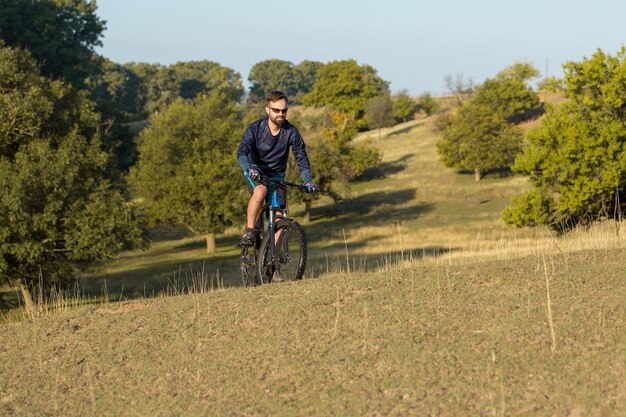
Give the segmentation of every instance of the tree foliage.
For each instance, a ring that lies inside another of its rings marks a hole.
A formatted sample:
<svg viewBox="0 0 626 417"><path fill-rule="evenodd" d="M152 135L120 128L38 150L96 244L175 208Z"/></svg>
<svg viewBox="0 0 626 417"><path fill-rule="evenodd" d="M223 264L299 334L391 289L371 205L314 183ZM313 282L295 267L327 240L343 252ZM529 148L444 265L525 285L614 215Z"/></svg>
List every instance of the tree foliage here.
<svg viewBox="0 0 626 417"><path fill-rule="evenodd" d="M434 99L430 93L425 93L420 96L418 101L418 105L420 110L424 112L428 116L434 115L438 111L440 107L437 101Z"/></svg>
<svg viewBox="0 0 626 417"><path fill-rule="evenodd" d="M394 95L392 105L392 113L394 118L399 122L406 122L409 118L413 117L417 109L417 104L413 98L409 96L407 91L403 90Z"/></svg>
<svg viewBox="0 0 626 417"><path fill-rule="evenodd" d="M317 71L324 65L321 62L308 60L304 60L293 67L293 75L296 94L293 100L294 103L301 103L304 96L312 91L314 85L317 80Z"/></svg>
<svg viewBox="0 0 626 417"><path fill-rule="evenodd" d="M141 132L138 143L139 157L137 164L131 169L130 182L135 195L141 199L149 218L156 222L168 225L183 226L195 233L219 233L235 222L240 220L245 203L243 197L241 176L233 150L237 147L241 126L232 103L224 94L213 92L190 100L179 99L162 112L150 118L150 125Z"/></svg>
<svg viewBox="0 0 626 417"><path fill-rule="evenodd" d="M291 62L277 59L269 59L254 64L250 71L248 78L251 84L250 89L250 95L253 101L258 102L264 102L267 93L274 90L279 90L284 92L289 96L295 96L296 90L293 73L294 66Z"/></svg>
<svg viewBox="0 0 626 417"><path fill-rule="evenodd" d="M525 83L539 76L541 72L536 68L529 62L518 62L500 71L497 75L497 79L514 79L519 80Z"/></svg>
<svg viewBox="0 0 626 417"><path fill-rule="evenodd" d="M112 153L113 157L110 162L109 176L119 181L127 173L130 166L135 162L136 156L135 136L129 127L128 122L143 119L144 115L143 109L136 99L139 83L137 77L123 66L102 57L98 57L94 59L98 63L99 70L93 73L87 81L87 88L91 93L90 98L95 101L98 111L101 115L103 127L103 139L104 145L108 152Z"/></svg>
<svg viewBox="0 0 626 417"><path fill-rule="evenodd" d="M519 128L510 124L500 115L488 107L468 104L460 108L458 113L453 119L452 123L443 131L443 139L437 143L437 148L443 162L446 166L463 170L472 170L477 181L481 179L483 173L494 170L505 169L511 166L522 148L523 134Z"/></svg>
<svg viewBox="0 0 626 417"><path fill-rule="evenodd" d="M28 49L38 64L43 75L63 79L76 87L82 87L84 80L97 69L93 60L95 47L102 44L100 40L106 25L96 15L96 1L82 0L3 0L0 4L0 37L7 46Z"/></svg>
<svg viewBox="0 0 626 417"><path fill-rule="evenodd" d="M219 92L229 101L237 101L241 99L244 91L240 75L231 69L214 62L204 60L200 61L179 62L168 66L156 66L156 72L144 66L143 76L137 75L147 84L144 109L150 114L162 111L179 98L192 99L202 93Z"/></svg>
<svg viewBox="0 0 626 417"><path fill-rule="evenodd" d="M232 69L210 61L187 61L165 66L159 64L137 63L133 62L122 65L110 61L105 58L97 58L100 70L90 76L88 85L94 99L105 108L115 107L127 120L143 120L150 114L160 112L179 98L190 99L204 93L217 92L224 94L231 101L239 101L243 96L244 90L240 75Z"/></svg>
<svg viewBox="0 0 626 417"><path fill-rule="evenodd" d="M155 80L157 73L164 67L158 64L135 62L126 63L119 67L111 69L115 72L119 72L127 75L124 90L128 96L122 109L128 109L131 119L141 120L148 117L155 106L147 104L155 100L159 93ZM103 83L105 88L109 90L106 78Z"/></svg>
<svg viewBox="0 0 626 417"><path fill-rule="evenodd" d="M591 57L580 62L570 62L565 65L564 92L568 100L556 108L549 108L540 128L531 132L528 137L529 144L514 165L514 170L528 176L532 185L532 190L514 200L513 205L506 209L503 215L505 222L518 226L529 226L544 224L558 230L562 230L603 218L616 216L621 217L623 210L621 203L625 193L626 178L626 50L623 46L614 57L599 50Z"/></svg>
<svg viewBox="0 0 626 417"><path fill-rule="evenodd" d="M77 267L85 263L106 259L123 249L142 246L145 242L134 211L122 194L111 186L105 174L109 156L102 148L98 114L94 112L94 103L88 100L87 93L78 91L59 80L51 80L39 75L37 65L26 50L1 47L0 54L0 276L6 281L20 280L31 285L40 271L45 281L52 282L64 279Z"/></svg>
<svg viewBox="0 0 626 417"><path fill-rule="evenodd" d="M357 128L361 129L367 127L367 121L365 115L365 109L367 101L385 93L389 93L388 83L378 76L374 68L366 64L360 65L354 60L344 60L331 62L320 67L317 72L317 80L311 92L303 98L304 105L316 107L325 107L342 112L352 118L356 124Z"/></svg>
<svg viewBox="0 0 626 417"><path fill-rule="evenodd" d="M537 76L539 72L529 64L525 63L517 63L510 67L505 68L493 79L488 79L481 85L476 90L470 101L475 105L479 105L489 107L510 122L518 123L532 117L539 115L543 110L538 97L528 84L529 80Z"/></svg>
<svg viewBox="0 0 626 417"><path fill-rule="evenodd" d="M489 79L477 88L471 98L460 107L456 115L452 116L443 131L443 138L437 146L443 162L447 166L464 170L473 170L477 181L485 171L508 169L522 149L523 133L513 123L526 119L531 111L540 107L538 97L526 83L531 70L524 66L513 66L504 70L493 79Z"/></svg>
<svg viewBox="0 0 626 417"><path fill-rule="evenodd" d="M100 69L89 77L87 86L91 93L92 99L97 103L101 109L110 114L118 114L125 120L133 120L142 119L146 116L144 108L147 100L147 95L145 91L147 87L142 84L149 78L135 68L136 63L121 65L103 57L97 57L96 61ZM156 74L156 66L151 66L154 70Z"/></svg>
<svg viewBox="0 0 626 417"><path fill-rule="evenodd" d="M368 168L380 164L381 156L378 149L366 143L356 145L353 140L357 133L356 125L350 115L337 111L331 111L329 115L332 121L331 126L322 130L320 140L314 150L312 158L315 172L314 179L319 185L321 190L329 195L335 200L340 199L351 181L360 175Z"/></svg>
<svg viewBox="0 0 626 417"><path fill-rule="evenodd" d="M279 90L285 92L288 96L292 104L299 104L304 96L310 92L317 78L317 71L323 64L319 62L306 60L294 66L292 62L276 59L269 59L254 64L250 71L248 79L251 83L250 90L250 100L254 102L259 102L263 103L268 92L275 90Z"/></svg>

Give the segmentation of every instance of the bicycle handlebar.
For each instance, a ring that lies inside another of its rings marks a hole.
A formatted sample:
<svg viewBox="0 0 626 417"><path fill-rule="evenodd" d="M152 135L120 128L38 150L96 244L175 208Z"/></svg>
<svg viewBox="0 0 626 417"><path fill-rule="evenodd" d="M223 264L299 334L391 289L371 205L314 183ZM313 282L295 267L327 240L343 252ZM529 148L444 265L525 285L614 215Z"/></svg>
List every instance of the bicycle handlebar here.
<svg viewBox="0 0 626 417"><path fill-rule="evenodd" d="M278 181L265 176L261 176L258 181L265 185L271 184L279 186L284 188L288 186L290 187L297 188L305 192L305 188L304 184L295 183L286 181L284 180Z"/></svg>

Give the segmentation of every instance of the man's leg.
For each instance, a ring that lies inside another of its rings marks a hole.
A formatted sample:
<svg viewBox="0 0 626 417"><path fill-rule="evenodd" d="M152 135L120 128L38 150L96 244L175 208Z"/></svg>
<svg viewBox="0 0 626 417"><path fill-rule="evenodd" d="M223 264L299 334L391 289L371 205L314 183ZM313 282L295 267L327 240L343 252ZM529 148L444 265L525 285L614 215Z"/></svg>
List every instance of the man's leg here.
<svg viewBox="0 0 626 417"><path fill-rule="evenodd" d="M267 192L267 186L257 184L252 191L252 194L247 207L247 226L241 241L241 245L253 245L256 235L256 228L263 206Z"/></svg>
<svg viewBox="0 0 626 417"><path fill-rule="evenodd" d="M266 197L267 191L267 187L264 185L257 185L254 189L248 204L247 211L247 228L256 228L257 223Z"/></svg>

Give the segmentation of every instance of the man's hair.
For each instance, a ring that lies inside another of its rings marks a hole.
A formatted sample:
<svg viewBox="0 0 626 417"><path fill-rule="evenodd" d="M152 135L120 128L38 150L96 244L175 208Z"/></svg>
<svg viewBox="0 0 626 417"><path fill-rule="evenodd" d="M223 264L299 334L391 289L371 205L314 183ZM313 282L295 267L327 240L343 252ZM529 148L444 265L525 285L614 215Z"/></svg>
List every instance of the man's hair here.
<svg viewBox="0 0 626 417"><path fill-rule="evenodd" d="M286 94L284 92L275 90L276 91L270 91L266 96L266 102L269 106L270 102L272 102L283 99L288 103L288 99Z"/></svg>

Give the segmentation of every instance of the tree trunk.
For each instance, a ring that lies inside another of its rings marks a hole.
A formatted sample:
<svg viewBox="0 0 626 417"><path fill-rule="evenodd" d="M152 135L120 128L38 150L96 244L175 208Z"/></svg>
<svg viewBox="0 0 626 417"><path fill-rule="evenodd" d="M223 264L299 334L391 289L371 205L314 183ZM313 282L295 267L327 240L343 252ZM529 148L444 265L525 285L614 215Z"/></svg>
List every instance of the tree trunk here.
<svg viewBox="0 0 626 417"><path fill-rule="evenodd" d="M475 181L477 182L481 180L481 170L479 169L475 169L474 172L475 177Z"/></svg>
<svg viewBox="0 0 626 417"><path fill-rule="evenodd" d="M312 203L311 200L305 200L304 202L305 206L304 211L303 223L309 223L310 221L311 203Z"/></svg>
<svg viewBox="0 0 626 417"><path fill-rule="evenodd" d="M207 253L211 254L216 252L216 243L215 234L213 233L209 233L206 235Z"/></svg>

